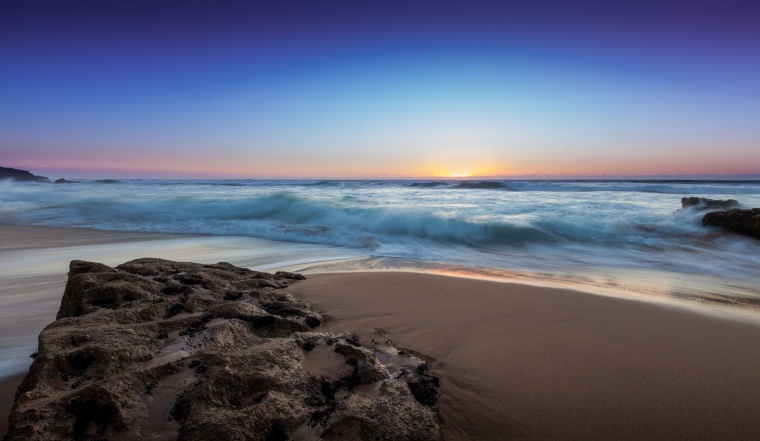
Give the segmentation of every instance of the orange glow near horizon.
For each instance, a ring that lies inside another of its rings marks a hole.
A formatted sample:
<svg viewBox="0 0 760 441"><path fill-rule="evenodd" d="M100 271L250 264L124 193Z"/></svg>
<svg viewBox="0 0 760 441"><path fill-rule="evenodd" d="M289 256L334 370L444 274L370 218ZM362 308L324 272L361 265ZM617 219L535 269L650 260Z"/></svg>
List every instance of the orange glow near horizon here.
<svg viewBox="0 0 760 441"><path fill-rule="evenodd" d="M462 153L457 157L444 156L432 161L415 152L408 155L377 155L366 159L355 155L350 157L322 154L310 154L298 157L274 150L257 157L246 152L224 157L209 158L201 152L191 152L181 155L128 151L136 155L116 155L103 153L85 158L62 155L47 155L46 161L38 163L20 158L15 158L1 165L32 170L51 178L129 178L272 179L481 179L504 177L540 177L629 176L726 175L757 174L760 170L749 167L738 167L734 158L710 152L688 158L677 158L667 154L659 154L656 162L650 158L636 158L633 149L614 154L581 156L561 155L554 157L532 158L511 153L509 161L495 153L490 159L487 154L476 155L471 150L469 156Z"/></svg>

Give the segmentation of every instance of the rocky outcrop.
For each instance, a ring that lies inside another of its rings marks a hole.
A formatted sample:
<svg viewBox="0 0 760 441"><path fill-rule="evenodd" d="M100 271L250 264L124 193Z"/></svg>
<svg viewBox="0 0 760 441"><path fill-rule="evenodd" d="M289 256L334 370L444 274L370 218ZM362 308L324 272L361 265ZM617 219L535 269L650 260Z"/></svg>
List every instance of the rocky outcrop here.
<svg viewBox="0 0 760 441"><path fill-rule="evenodd" d="M721 200L715 200L706 198L694 197L685 197L681 199L682 207L683 208L693 207L699 211L710 210L726 210L739 207L740 205L735 199Z"/></svg>
<svg viewBox="0 0 760 441"><path fill-rule="evenodd" d="M61 178L54 180L55 185L56 184L64 184L73 183L76 181L72 181Z"/></svg>
<svg viewBox="0 0 760 441"><path fill-rule="evenodd" d="M754 208L752 209L734 209L727 211L716 211L707 213L702 219L702 224L708 226L723 227L733 232L758 238L760 238L760 208Z"/></svg>
<svg viewBox="0 0 760 441"><path fill-rule="evenodd" d="M42 331L34 361L18 392L9 423L8 440L272 440L300 439L441 440L442 432L436 406L438 379L428 373L423 362L380 342L363 347L354 335L314 332L323 319L307 305L297 301L285 290L302 275L281 272L271 275L225 264L205 265L142 258L114 268L93 262L73 261L57 320Z"/></svg>
<svg viewBox="0 0 760 441"><path fill-rule="evenodd" d="M10 179L12 180L24 182L42 182L47 183L51 181L46 177L38 176L31 173L29 171L17 169L12 168L0 167L0 180Z"/></svg>

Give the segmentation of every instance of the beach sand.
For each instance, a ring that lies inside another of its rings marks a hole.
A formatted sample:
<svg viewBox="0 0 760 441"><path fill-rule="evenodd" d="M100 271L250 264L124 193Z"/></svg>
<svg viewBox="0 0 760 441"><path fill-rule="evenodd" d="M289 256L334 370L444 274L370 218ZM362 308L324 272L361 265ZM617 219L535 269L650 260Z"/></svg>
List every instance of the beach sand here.
<svg viewBox="0 0 760 441"><path fill-rule="evenodd" d="M517 439L552 440L756 440L760 431L760 344L760 325L751 322L724 319L673 306L596 295L570 290L424 274L380 272L311 275L290 290L328 317L326 329L356 332L366 341L384 334L395 345L427 358L441 379L441 406L447 440L494 440Z"/></svg>
<svg viewBox="0 0 760 441"><path fill-rule="evenodd" d="M16 391L24 377L24 375L22 374L0 379L0 440L6 434L8 427L8 417L12 408Z"/></svg>
<svg viewBox="0 0 760 441"><path fill-rule="evenodd" d="M760 384L756 378L760 368L760 326L750 321L729 320L668 305L594 295L576 291L426 274L381 272L313 274L289 290L327 316L324 330L356 332L364 341L387 337L393 344L427 359L442 381L441 404L447 440L552 439L556 440L677 439L756 439L760 428ZM37 333L55 317L66 275L61 260L80 258L114 264L145 255L192 260L227 260L222 252L214 251L220 238L197 247L197 239L174 240L154 235L0 226L2 263L7 267L0 280L0 302L4 319L0 321L0 349L16 351L24 361L33 350ZM2 430L20 376L7 374L0 388ZM238 257L251 253L247 247L233 250Z"/></svg>

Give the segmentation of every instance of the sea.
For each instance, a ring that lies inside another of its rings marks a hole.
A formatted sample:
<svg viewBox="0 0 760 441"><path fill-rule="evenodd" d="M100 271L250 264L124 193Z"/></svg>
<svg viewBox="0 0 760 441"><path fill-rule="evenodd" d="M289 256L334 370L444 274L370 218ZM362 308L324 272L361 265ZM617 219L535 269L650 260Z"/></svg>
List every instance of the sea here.
<svg viewBox="0 0 760 441"><path fill-rule="evenodd" d="M725 300L760 297L760 241L701 225L702 211L681 207L681 198L693 196L717 199L736 199L744 207L760 207L760 181L688 180L179 180L106 180L56 184L0 182L0 223L54 227L220 236L263 239L251 246L260 255L269 251L277 257L260 263L258 269L290 265L327 271L382 269L424 270L576 285L674 297Z"/></svg>
<svg viewBox="0 0 760 441"><path fill-rule="evenodd" d="M288 270L308 273L338 271L417 271L577 289L595 293L669 303L723 316L727 310L757 319L760 306L760 240L701 225L702 211L681 206L681 197L735 199L744 207L760 207L760 181L628 180L470 180L82 180L66 184L0 182L0 224L132 232L171 233L150 239L84 240L83 231L63 241L60 234L33 233L27 237L0 237L0 375L0 379L24 372L29 366L40 330L54 319L63 291L70 259L85 259L115 265L141 256L207 263L224 261L258 270Z"/></svg>

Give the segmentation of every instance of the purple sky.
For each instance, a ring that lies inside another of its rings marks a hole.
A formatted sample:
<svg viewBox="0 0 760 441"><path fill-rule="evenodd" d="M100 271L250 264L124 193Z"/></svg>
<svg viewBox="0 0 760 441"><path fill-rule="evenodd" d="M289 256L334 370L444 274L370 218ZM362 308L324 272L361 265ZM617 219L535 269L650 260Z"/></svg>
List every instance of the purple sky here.
<svg viewBox="0 0 760 441"><path fill-rule="evenodd" d="M497 2L292 1L252 2L94 2L11 0L0 4L0 164L68 177L406 177L466 175L631 175L760 173L760 7L747 1L572 1L504 0Z"/></svg>

